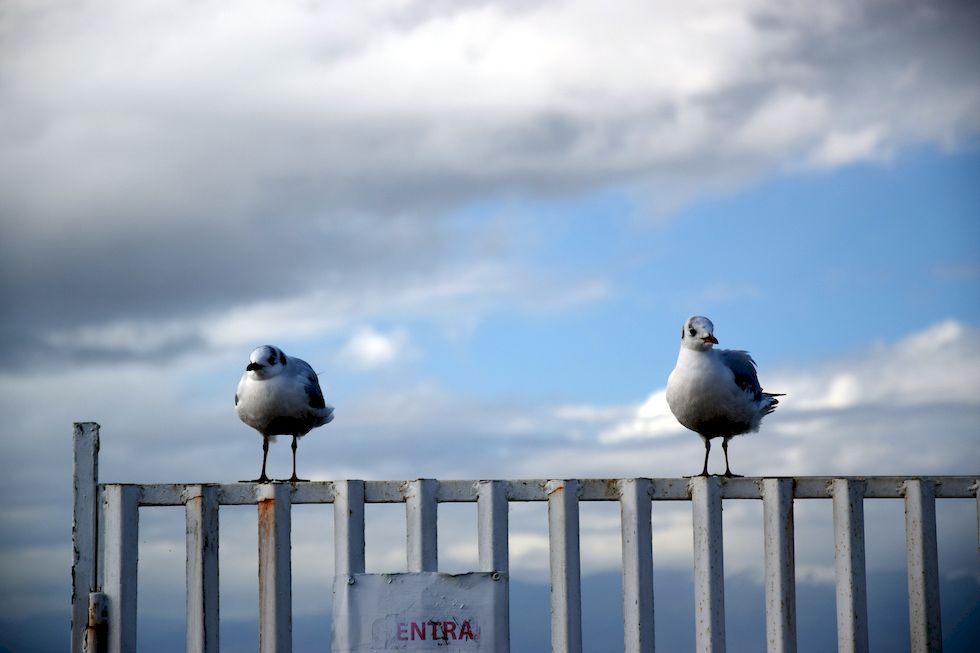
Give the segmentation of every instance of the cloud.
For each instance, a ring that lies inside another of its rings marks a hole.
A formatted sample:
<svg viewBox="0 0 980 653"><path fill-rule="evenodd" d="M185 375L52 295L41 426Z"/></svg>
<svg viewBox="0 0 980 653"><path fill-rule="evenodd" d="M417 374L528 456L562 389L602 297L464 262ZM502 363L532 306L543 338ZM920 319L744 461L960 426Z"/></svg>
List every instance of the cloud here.
<svg viewBox="0 0 980 653"><path fill-rule="evenodd" d="M339 352L339 358L346 364L356 369L365 370L385 366L411 355L412 351L408 333L402 329L397 329L387 334L377 331L368 325L358 330L348 339Z"/></svg>
<svg viewBox="0 0 980 653"><path fill-rule="evenodd" d="M587 2L547 2L528 7L514 2L306 3L243 2L233 17L216 4L178 7L154 2L6 2L0 69L0 302L16 308L0 330L0 341L23 343L7 356L62 356L66 330L89 329L81 340L101 352L113 330L125 350L149 355L195 339L179 325L265 303L297 302L316 293L342 295L380 286L391 276L440 274L440 264L453 256L443 214L449 209L516 191L541 196L576 194L611 185L634 187L664 206L778 172L885 158L920 143L957 148L980 130L978 10L972 3L769 3L629 3L611 11ZM177 323L169 339L147 336L145 323Z"/></svg>

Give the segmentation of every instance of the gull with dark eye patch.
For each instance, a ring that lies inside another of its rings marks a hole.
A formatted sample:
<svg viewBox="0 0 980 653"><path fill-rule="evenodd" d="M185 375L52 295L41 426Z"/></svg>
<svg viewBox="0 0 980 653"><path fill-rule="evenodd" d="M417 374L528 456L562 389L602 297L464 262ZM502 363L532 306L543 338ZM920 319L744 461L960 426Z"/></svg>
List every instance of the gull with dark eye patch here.
<svg viewBox="0 0 980 653"><path fill-rule="evenodd" d="M713 323L706 317L692 316L684 324L679 355L676 365L668 379L666 397L670 409L680 423L700 436L705 444L704 465L700 476L708 476L707 466L712 439L721 437L726 463L725 477L738 476L731 472L728 457L728 442L733 437L758 430L762 418L775 410L780 394L764 392L759 381L754 360L746 351L713 349L719 342L715 336Z"/></svg>
<svg viewBox="0 0 980 653"><path fill-rule="evenodd" d="M300 481L296 473L296 459L297 441L313 429L328 423L333 419L333 408L326 405L316 374L310 365L301 359L286 356L279 348L266 345L257 348L251 353L249 362L239 383L235 398L236 412L241 420L258 431L263 436L263 463L258 482L270 482L266 470L269 442L279 435L292 435L292 475L289 482Z"/></svg>

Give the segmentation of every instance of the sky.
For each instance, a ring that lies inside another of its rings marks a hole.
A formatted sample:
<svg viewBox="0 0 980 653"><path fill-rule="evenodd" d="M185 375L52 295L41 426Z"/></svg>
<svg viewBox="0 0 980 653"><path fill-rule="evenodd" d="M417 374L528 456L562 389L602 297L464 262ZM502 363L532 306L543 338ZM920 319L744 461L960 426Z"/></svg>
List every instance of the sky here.
<svg viewBox="0 0 980 653"><path fill-rule="evenodd" d="M0 7L0 408L5 416L0 487L13 500L0 507L0 650L36 650L44 623L68 629L72 421L102 424L101 478L108 482L227 482L255 476L261 461L260 438L234 415L233 394L252 348L269 343L313 364L337 418L301 442L299 472L313 479L676 477L699 471L704 445L671 417L663 395L686 317L711 317L721 346L751 351L765 389L787 395L758 432L731 443L732 470L749 476L978 474L980 461L980 6L961 0L619 2L438 0L237 2L7 0ZM180 597L182 527L177 515L152 514L141 531L141 619L172 618L153 597ZM940 572L966 596L953 610L980 604L975 501L940 505ZM254 617L254 517L229 510L223 520L223 617ZM797 506L798 579L816 592L834 579L827 507ZM540 506L512 506L511 565L530 584L547 581L547 536ZM756 507L726 504L726 571L757 585L761 567ZM583 512L583 572L608 574L619 566L617 515L592 507ZM869 570L904 574L900 505L868 508L870 541ZM654 515L656 569L690 569L690 516L676 506ZM296 557L311 570L294 584L298 616L327 610L330 569L313 569L324 550L294 544ZM440 542L442 563L459 572L474 558L469 515L441 510L453 527ZM369 546L369 569L404 569L404 551ZM404 536L399 514L377 509L386 517L368 531L387 543ZM289 448L281 441L270 452L270 475L288 476Z"/></svg>

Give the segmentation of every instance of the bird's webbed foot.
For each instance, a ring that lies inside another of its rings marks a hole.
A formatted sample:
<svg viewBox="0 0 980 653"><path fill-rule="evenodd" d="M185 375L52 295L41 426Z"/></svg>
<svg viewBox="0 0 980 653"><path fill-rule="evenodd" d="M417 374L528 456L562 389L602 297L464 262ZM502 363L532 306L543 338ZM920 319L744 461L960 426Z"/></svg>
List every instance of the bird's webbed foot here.
<svg viewBox="0 0 980 653"><path fill-rule="evenodd" d="M287 478L287 482L293 483L302 482L309 482L309 479L305 479L299 478L294 473L288 480Z"/></svg>
<svg viewBox="0 0 980 653"><path fill-rule="evenodd" d="M735 474L730 471L731 470L726 470L726 471L722 476L726 478L743 478L744 476L739 474Z"/></svg>

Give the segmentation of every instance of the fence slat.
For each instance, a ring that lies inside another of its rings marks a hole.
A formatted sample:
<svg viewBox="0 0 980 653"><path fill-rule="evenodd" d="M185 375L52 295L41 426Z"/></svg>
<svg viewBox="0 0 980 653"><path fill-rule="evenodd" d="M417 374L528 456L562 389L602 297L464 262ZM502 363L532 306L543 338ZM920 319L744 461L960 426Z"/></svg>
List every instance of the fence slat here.
<svg viewBox="0 0 980 653"><path fill-rule="evenodd" d="M201 485L188 487L185 506L186 532L186 647L187 653L219 653L219 571L218 567L219 529L217 491L215 487Z"/></svg>
<svg viewBox="0 0 980 653"><path fill-rule="evenodd" d="M694 544L694 574L696 637L696 650L700 653L725 653L725 621L721 485L718 477L693 477L691 481L691 492Z"/></svg>
<svg viewBox="0 0 980 653"><path fill-rule="evenodd" d="M509 625L509 550L508 542L509 524L507 493L507 483L503 481L479 481L477 489L477 498L479 554L479 565L481 571L493 573L493 577L499 583L503 583L503 588L494 593L494 613L495 617L494 632L496 650L505 653L510 650Z"/></svg>
<svg viewBox="0 0 980 653"><path fill-rule="evenodd" d="M838 653L865 653L869 650L866 590L864 521L863 501L864 497L864 482L846 479L833 479L832 484L832 494L835 549Z"/></svg>
<svg viewBox="0 0 980 653"><path fill-rule="evenodd" d="M406 484L405 493L406 508L407 562L409 572L434 572L438 570L437 525L437 503L438 481L431 479L419 479Z"/></svg>
<svg viewBox="0 0 980 653"><path fill-rule="evenodd" d="M763 480L763 500L765 583L768 652L773 653L795 653L797 649L796 622L794 527L793 494L793 479L769 479Z"/></svg>
<svg viewBox="0 0 980 653"><path fill-rule="evenodd" d="M651 483L649 479L628 479L622 481L620 503L621 515L623 574L624 636L624 652L629 653L653 653L655 649L651 506Z"/></svg>
<svg viewBox="0 0 980 653"><path fill-rule="evenodd" d="M578 481L574 480L550 481L545 485L548 499L551 593L551 622L552 652L557 653L580 653L582 649L579 514Z"/></svg>
<svg viewBox="0 0 980 653"><path fill-rule="evenodd" d="M364 482L360 480L335 481L334 518L335 546L335 576L347 576L365 572L365 523Z"/></svg>
<svg viewBox="0 0 980 653"><path fill-rule="evenodd" d="M905 482L905 502L907 563L909 604L909 616L911 649L913 653L933 653L942 651L940 600L934 485L929 481L911 480Z"/></svg>
<svg viewBox="0 0 980 653"><path fill-rule="evenodd" d="M73 551L71 576L72 580L71 642L70 653L82 653L89 620L89 595L97 589L97 570L96 559L98 528L97 512L98 508L98 471L99 425L91 422L73 424L73 518L72 529Z"/></svg>
<svg viewBox="0 0 980 653"><path fill-rule="evenodd" d="M287 483L270 483L259 486L257 492L258 514L259 618L259 653L291 653L291 615L291 485Z"/></svg>
<svg viewBox="0 0 980 653"><path fill-rule="evenodd" d="M137 638L137 596L139 487L130 485L109 485L103 489L103 509L105 549L104 560L103 589L108 605L108 653L129 653L136 650Z"/></svg>

